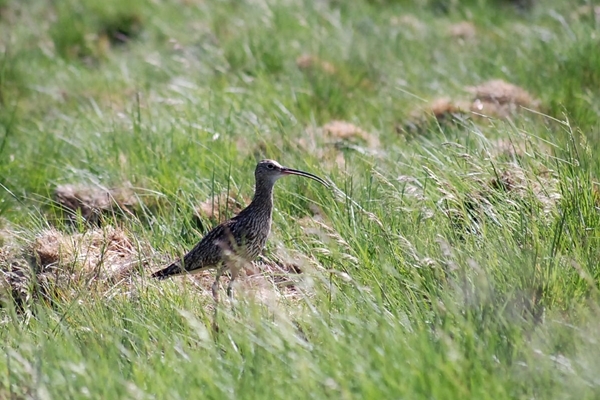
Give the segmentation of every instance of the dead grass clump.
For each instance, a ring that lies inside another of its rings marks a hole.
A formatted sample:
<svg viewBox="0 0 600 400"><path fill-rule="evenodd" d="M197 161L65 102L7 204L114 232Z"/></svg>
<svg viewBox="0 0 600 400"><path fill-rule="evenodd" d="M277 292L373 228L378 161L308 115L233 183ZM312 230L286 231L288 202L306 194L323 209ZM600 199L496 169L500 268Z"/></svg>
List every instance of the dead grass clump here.
<svg viewBox="0 0 600 400"><path fill-rule="evenodd" d="M334 75L337 71L333 64L318 57L313 55L307 54L299 56L296 60L296 64L299 69L307 72L312 71L320 71L326 74L330 75Z"/></svg>
<svg viewBox="0 0 600 400"><path fill-rule="evenodd" d="M315 155L320 161L323 166L330 168L336 166L341 169L345 169L346 165L344 154L342 150L351 150L366 154L373 154L377 152L380 144L378 137L349 122L334 120L318 128L306 128L304 136L298 139L297 143L304 152Z"/></svg>
<svg viewBox="0 0 600 400"><path fill-rule="evenodd" d="M364 143L371 148L376 148L379 144L377 137L368 133L359 127L351 123L344 121L339 121L335 120L328 123L321 128L324 135L330 139L341 140L358 143Z"/></svg>
<svg viewBox="0 0 600 400"><path fill-rule="evenodd" d="M49 266L57 264L61 258L61 251L63 250L62 241L63 237L58 231L51 229L36 238L32 247L34 259L34 264L37 268L37 272L43 272Z"/></svg>
<svg viewBox="0 0 600 400"><path fill-rule="evenodd" d="M516 164L510 164L497 176L491 179L489 183L489 187L494 190L509 193L512 198L524 201L528 201L533 200L538 202L542 207L545 213L549 213L554 208L561 197L558 185L558 179L552 176L551 171L547 170L534 174L525 170Z"/></svg>
<svg viewBox="0 0 600 400"><path fill-rule="evenodd" d="M475 25L471 22L467 21L463 21L452 25L448 28L448 35L453 38L458 39L465 41L472 40L476 38L477 32Z"/></svg>
<svg viewBox="0 0 600 400"><path fill-rule="evenodd" d="M390 19L390 24L393 26L397 26L403 28L407 28L411 30L415 33L424 33L428 29L426 24L415 16L411 14L405 14L401 16L392 16Z"/></svg>
<svg viewBox="0 0 600 400"><path fill-rule="evenodd" d="M262 255L259 260L250 263L246 262L241 265L240 273L235 285L235 291L245 293L264 303L273 304L282 299L299 299L298 285L301 281L300 275L310 267L311 262L306 256L299 254L292 255L279 250L268 257ZM215 271L211 269L188 275L183 275L173 278L178 280L188 279L192 282L207 296L212 296L212 288L215 278ZM226 273L221 281L221 289L225 288L228 284L229 273ZM246 296L240 293L239 295Z"/></svg>
<svg viewBox="0 0 600 400"><path fill-rule="evenodd" d="M505 159L508 161L512 161L518 159L523 159L527 157L535 157L536 154L548 155L552 154L552 149L545 143L539 140L534 140L530 138L501 138L491 142L487 150L490 157L496 159Z"/></svg>
<svg viewBox="0 0 600 400"><path fill-rule="evenodd" d="M150 246L134 240L119 228L107 227L102 229L98 228L85 233L67 234L54 229L49 229L42 232L28 245L13 249L2 247L0 254L0 272L4 279L1 283L2 293L9 293L18 306L39 298L52 302L59 299L67 300L74 298L85 292L87 297L94 294L103 295L117 287L129 288L137 269L146 265L151 252Z"/></svg>
<svg viewBox="0 0 600 400"><path fill-rule="evenodd" d="M69 274L69 280L76 281L84 280L88 282L94 280L113 284L131 275L135 268L145 263L147 258L145 254L151 248L147 245L142 246L139 242L135 242L121 229L108 226L91 230L84 233L66 234L53 229L48 229L36 237L30 249L36 271L42 273L50 272L59 277L64 277Z"/></svg>
<svg viewBox="0 0 600 400"><path fill-rule="evenodd" d="M462 116L466 117L469 112L469 104L465 102L460 102L454 101L448 98L438 98L431 102L430 111L436 119L437 121L442 123L451 121L457 118Z"/></svg>
<svg viewBox="0 0 600 400"><path fill-rule="evenodd" d="M511 162L496 166L497 174L486 182L484 189L477 196L483 197L493 203L499 199L505 199L508 201L514 201L520 204L532 204L537 203L547 215L554 209L561 197L558 179L554 175L552 171L544 167L540 168L536 171L527 170L516 163ZM498 194L507 194L498 198Z"/></svg>
<svg viewBox="0 0 600 400"><path fill-rule="evenodd" d="M502 80L492 80L477 86L467 87L466 91L472 94L471 112L477 113L492 117L505 118L515 113L521 107L538 110L540 105L539 101L521 87L506 82Z"/></svg>
<svg viewBox="0 0 600 400"><path fill-rule="evenodd" d="M435 99L425 108L420 108L411 112L410 117L404 124L396 127L397 133L406 132L421 132L428 126L432 116L437 123L444 126L468 119L471 113L469 103L462 101L455 101L447 97Z"/></svg>
<svg viewBox="0 0 600 400"><path fill-rule="evenodd" d="M546 215L553 211L561 197L558 179L554 177L551 171L546 169L539 172L533 172L524 169L516 163L509 163L498 171L497 175L489 180L485 188L473 198L486 198L490 204L495 204L499 201L508 201L517 204L524 204L532 206L536 205L540 206Z"/></svg>
<svg viewBox="0 0 600 400"><path fill-rule="evenodd" d="M549 169L543 169L538 172L527 171L516 163L496 164L497 175L487 179L476 178L476 184L482 189L464 194L460 194L450 187L440 187L440 191L445 195L439 203L455 228L460 232L465 230L470 233L478 233L482 219L484 219L497 223L502 216L498 211L500 205L515 210L525 208L531 210L540 209L544 215L549 215L555 210L561 198L559 181Z"/></svg>
<svg viewBox="0 0 600 400"><path fill-rule="evenodd" d="M497 118L507 118L517 113L523 107L534 110L540 110L540 101L520 87L501 80L492 80L477 86L466 87L465 91L471 94L471 99L467 100L444 97L431 101L427 107L418 109L412 112L409 120L397 128L397 132L419 132L425 130L430 122L432 115L438 123L444 125L452 124L469 119L474 122L485 121L488 117Z"/></svg>
<svg viewBox="0 0 600 400"><path fill-rule="evenodd" d="M18 308L23 308L25 304L31 302L32 298L31 286L33 272L19 245L15 239L16 234L8 230L4 229L0 231L1 242L0 253L0 306L13 300Z"/></svg>
<svg viewBox="0 0 600 400"><path fill-rule="evenodd" d="M60 185L55 189L54 196L56 201L66 213L66 219L72 222L80 215L87 222L94 225L100 225L102 215L107 213L112 215L125 213L133 216L132 209L139 205L138 199L130 185L125 186L113 189L109 189L99 186L64 184L66 185Z"/></svg>
<svg viewBox="0 0 600 400"><path fill-rule="evenodd" d="M592 185L592 196L596 210L600 212L600 183L593 180Z"/></svg>
<svg viewBox="0 0 600 400"><path fill-rule="evenodd" d="M260 271L272 277L275 282L290 281L286 277L298 275L303 273L310 267L311 261L304 255L298 252L292 252L283 248L279 248L267 257L263 256L259 261Z"/></svg>
<svg viewBox="0 0 600 400"><path fill-rule="evenodd" d="M596 5L594 6L589 4L587 5L583 5L579 7L571 13L571 19L578 20L576 21L590 19L596 23L600 23L600 5Z"/></svg>
<svg viewBox="0 0 600 400"><path fill-rule="evenodd" d="M242 196L235 192L223 192L209 198L203 202L195 209L193 217L195 223L202 231L213 226L223 222L237 214L249 204L250 200L246 196ZM210 223L209 227L204 226L203 220L207 219Z"/></svg>
<svg viewBox="0 0 600 400"><path fill-rule="evenodd" d="M262 256L259 260L252 264L251 268L246 270L247 277L241 284L242 290L253 292L256 297L263 302L275 303L279 300L299 300L301 296L307 294L307 281L302 275L308 271L314 270L316 263L308 257L300 253L296 252L291 253L283 248L279 248L267 256Z"/></svg>

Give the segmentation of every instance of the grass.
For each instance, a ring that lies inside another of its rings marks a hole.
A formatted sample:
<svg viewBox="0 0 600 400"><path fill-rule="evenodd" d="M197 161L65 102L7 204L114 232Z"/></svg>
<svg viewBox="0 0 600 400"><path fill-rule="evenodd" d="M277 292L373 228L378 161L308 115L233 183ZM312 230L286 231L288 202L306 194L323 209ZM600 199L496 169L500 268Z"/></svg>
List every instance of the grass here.
<svg viewBox="0 0 600 400"><path fill-rule="evenodd" d="M597 341L600 216L598 141L599 99L598 22L589 3L549 0L518 8L509 1L419 2L415 1L243 2L148 1L122 2L7 2L0 4L0 270L1 323L0 398L478 398L597 398L600 391ZM264 256L269 261L298 263L303 273L275 276L272 269L241 281L235 305L221 304L215 313L206 277L155 282L148 275L195 244L212 219L194 214L200 204L226 191L239 200L252 194L254 164L267 157L330 179L340 191L336 193L296 177L285 178L276 187L273 231ZM469 113L456 118L428 118L411 134L400 128L438 97L472 101L466 89L497 78L522 87L541 103L535 112L516 107L508 118L483 118ZM124 187L130 198L91 210L102 214L88 224L84 210L66 210L54 193L60 185L80 185L95 196L112 196ZM126 276L105 279L121 244L101 235L117 228L128 247ZM475 36L453 37L451 26L468 19L475 28ZM326 128L337 119L358 127L346 134ZM274 285L283 279L293 286Z"/></svg>

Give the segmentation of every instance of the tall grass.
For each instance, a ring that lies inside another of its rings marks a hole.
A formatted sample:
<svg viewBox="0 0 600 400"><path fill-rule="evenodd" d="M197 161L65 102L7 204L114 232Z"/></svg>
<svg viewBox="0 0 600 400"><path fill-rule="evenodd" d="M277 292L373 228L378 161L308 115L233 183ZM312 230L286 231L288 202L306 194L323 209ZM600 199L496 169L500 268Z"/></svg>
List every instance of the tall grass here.
<svg viewBox="0 0 600 400"><path fill-rule="evenodd" d="M11 257L31 256L37 235L51 227L66 235L91 231L78 215L66 223L52 194L58 184L110 187L132 186L141 203L141 212L105 214L102 224L120 227L136 245L152 250L136 264L130 282L102 291L74 285L55 297L34 296L17 305L1 285L0 398L492 398L598 398L599 356L595 336L598 326L599 227L597 108L597 23L586 14L578 16L572 3L555 0L524 9L496 2L455 2L441 10L437 2L145 2L125 11L123 4L86 1L75 10L62 4L4 2L0 27L0 211L2 229L1 270L14 268ZM302 273L293 277L294 288L241 284L235 300L215 307L202 282L183 279L161 282L150 281L148 274L189 249L204 232L193 212L200 202L225 191L252 195L254 163L264 157L329 178L338 189L334 192L292 176L276 184L273 231L264 256L273 260L285 252L302 265ZM411 137L398 128L428 101L440 96L465 97L465 88L497 77L522 86L542 101L540 112L522 110L508 119L468 120L453 124L433 122ZM336 143L319 128L336 118L352 122L381 143L373 149L359 142ZM447 33L452 23L471 19L478 34L471 40L457 39ZM105 43L108 32L127 36L127 41ZM311 66L297 65L299 56L313 56ZM136 34L123 32L127 20ZM58 272L77 266L58 264ZM506 142L522 150L506 151Z"/></svg>

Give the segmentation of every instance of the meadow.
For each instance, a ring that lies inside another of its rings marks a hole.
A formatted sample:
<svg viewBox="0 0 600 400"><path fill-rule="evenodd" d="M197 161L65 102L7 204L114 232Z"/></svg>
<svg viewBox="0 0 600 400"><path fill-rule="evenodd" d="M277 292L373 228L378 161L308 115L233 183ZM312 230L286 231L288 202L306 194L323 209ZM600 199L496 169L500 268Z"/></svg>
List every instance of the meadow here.
<svg viewBox="0 0 600 400"><path fill-rule="evenodd" d="M590 1L412 0L301 1L281 0L59 0L0 0L0 399L200 398L473 399L595 399L600 397L600 187L600 8ZM276 184L273 229L265 252L238 283L235 298L215 304L211 295L212 272L157 282L149 275L188 251L209 228L238 212L253 196L255 163L264 157L320 176L333 184L334 190L294 176Z"/></svg>

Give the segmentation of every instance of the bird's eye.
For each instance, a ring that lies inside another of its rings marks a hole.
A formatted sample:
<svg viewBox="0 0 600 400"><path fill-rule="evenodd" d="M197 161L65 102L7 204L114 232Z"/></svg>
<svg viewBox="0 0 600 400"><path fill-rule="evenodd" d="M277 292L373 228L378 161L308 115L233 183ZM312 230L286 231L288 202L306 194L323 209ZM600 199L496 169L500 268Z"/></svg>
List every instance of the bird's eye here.
<svg viewBox="0 0 600 400"><path fill-rule="evenodd" d="M267 164L267 168L271 170L275 167L274 166L273 164Z"/></svg>

